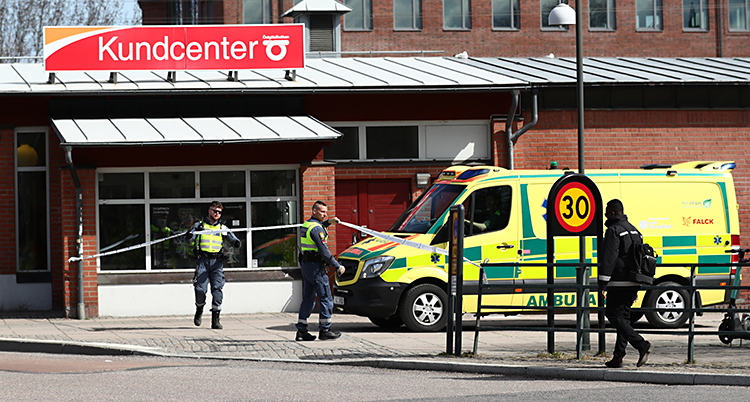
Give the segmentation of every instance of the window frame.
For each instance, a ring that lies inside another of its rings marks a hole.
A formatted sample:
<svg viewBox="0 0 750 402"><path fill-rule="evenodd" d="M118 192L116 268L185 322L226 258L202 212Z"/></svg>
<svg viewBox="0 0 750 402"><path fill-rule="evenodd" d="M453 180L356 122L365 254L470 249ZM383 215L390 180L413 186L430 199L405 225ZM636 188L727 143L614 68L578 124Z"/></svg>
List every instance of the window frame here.
<svg viewBox="0 0 750 402"><path fill-rule="evenodd" d="M361 18L362 27L355 28L351 28L347 27L347 19L352 17L347 13L343 15L344 20L342 24L342 30L349 32L363 32L372 31L373 29L372 0L351 0L354 1L361 1L362 8L361 6L362 20ZM354 10L356 7L349 3L349 0L344 0L344 4Z"/></svg>
<svg viewBox="0 0 750 402"><path fill-rule="evenodd" d="M100 205L144 205L144 229L147 237L146 241L151 241L151 206L169 204L204 204L206 208L213 201L217 199L223 203L245 203L245 220L247 228L252 228L252 207L255 202L284 202L291 201L296 202L297 210L294 219L297 223L302 224L302 209L300 165L284 164L282 165L254 165L250 167L242 165L210 166L185 166L153 167L115 168L100 168L96 170L97 179L100 174L125 173L140 173L144 175L144 198L116 199L100 199L98 179L95 191L96 203L96 229L97 237L96 252L100 253ZM194 198L150 198L150 190L149 173L195 172L196 185ZM246 197L201 197L200 190L200 172L245 171ZM294 196L253 196L251 192L251 173L258 171L283 171L290 170L294 171ZM101 270L101 258L96 259L98 274L120 274L127 273L146 274L156 272L160 273L193 272L195 268L156 269L152 268L152 247L144 247L146 251L143 269L113 270ZM225 267L224 271L255 271L289 269L289 266L271 266L257 267L257 260L252 257L252 240L253 230L248 230L243 244L247 257L247 267ZM201 219L205 216L205 211L202 211ZM299 247L299 237L297 241Z"/></svg>
<svg viewBox="0 0 750 402"><path fill-rule="evenodd" d="M635 14L636 32L663 32L664 28L664 17L663 12L664 6L662 0L649 0L652 4L652 8L653 12L652 15L656 21L658 16L659 23L658 28L655 23L654 27L638 27L639 20L638 16L639 16L638 0L636 0L634 5L635 7ZM659 4L657 7L657 2Z"/></svg>
<svg viewBox="0 0 750 402"><path fill-rule="evenodd" d="M682 26L683 32L708 32L710 29L710 13L708 7L708 0L682 0ZM700 19L699 27L690 27L686 26L685 13L685 7L687 1L698 2L698 15Z"/></svg>
<svg viewBox="0 0 750 402"><path fill-rule="evenodd" d="M495 26L495 6L496 0L491 0L492 16L492 31L520 31L521 27L520 20L520 0L508 0L510 5L510 15L511 27L501 27ZM516 22L516 18L518 18L518 26L513 26Z"/></svg>
<svg viewBox="0 0 750 402"><path fill-rule="evenodd" d="M45 198L46 240L45 244L47 249L46 255L47 259L46 264L47 268L43 270L21 270L21 259L19 255L20 247L20 225L16 224L14 228L15 232L15 250L14 257L16 261L16 273L44 273L51 272L51 223L50 190L49 155L49 127L43 126L32 126L28 127L19 127L14 130L14 196L15 203L14 212L16 219L19 215L19 192L18 183L19 179L18 172L45 172L45 188L46 194ZM25 133L32 133L43 134L45 141L45 162L44 166L18 167L18 134L23 134Z"/></svg>
<svg viewBox="0 0 750 402"><path fill-rule="evenodd" d="M483 126L486 130L486 149L488 152L487 158L483 158L479 157L466 160L465 162L484 161L490 161L492 157L491 150L491 139L492 135L491 126L489 122L485 120L426 120L422 121L360 121L350 122L338 121L325 123L335 129L337 127L358 127L358 158L354 159L334 159L324 158L327 160L342 162L372 162L376 163L389 162L432 162L436 161L447 162L451 162L452 159L428 157L426 156L427 146L427 128L434 126ZM366 143L366 127L388 127L391 126L418 126L418 158L370 159L365 158L367 154Z"/></svg>
<svg viewBox="0 0 750 402"><path fill-rule="evenodd" d="M423 29L422 20L422 0L408 0L411 5L411 28L399 27L396 26L396 14L397 16L396 7L396 2L397 0L393 0L393 27L394 31L420 31Z"/></svg>
<svg viewBox="0 0 750 402"><path fill-rule="evenodd" d="M616 0L604 0L606 5L605 12L607 19L606 27L591 27L592 19L591 17L592 13L591 7L592 5L590 1L588 2L589 12L589 31L610 32L616 31L617 27L616 12Z"/></svg>
<svg viewBox="0 0 750 402"><path fill-rule="evenodd" d="M472 23L471 0L442 0L443 31L470 31L472 28ZM446 24L447 19L446 16L446 1L456 1L461 3L461 27L447 27Z"/></svg>
<svg viewBox="0 0 750 402"><path fill-rule="evenodd" d="M745 24L744 28L733 28L731 24L731 13L733 9L731 4L727 2L727 27L730 32L750 32L750 0L743 0L744 6L744 16L743 14Z"/></svg>
<svg viewBox="0 0 750 402"><path fill-rule="evenodd" d="M242 4L243 6L243 14L242 16L243 20L243 24L272 24L273 21L272 12L273 7L272 2L274 0L255 0L260 2L262 9L263 7L262 15L263 21L258 23L249 23L245 21L245 17L244 12L247 2L252 0L243 0Z"/></svg>

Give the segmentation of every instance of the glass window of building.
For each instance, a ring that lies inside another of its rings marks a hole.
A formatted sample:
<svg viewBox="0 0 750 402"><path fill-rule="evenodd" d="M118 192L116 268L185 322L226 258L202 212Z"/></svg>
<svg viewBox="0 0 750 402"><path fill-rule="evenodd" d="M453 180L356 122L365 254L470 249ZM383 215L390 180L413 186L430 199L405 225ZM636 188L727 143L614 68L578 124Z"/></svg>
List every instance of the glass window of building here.
<svg viewBox="0 0 750 402"><path fill-rule="evenodd" d="M372 5L371 0L345 0L345 4L353 10L351 12L344 14L344 29L353 31L360 30L373 30L372 15Z"/></svg>
<svg viewBox="0 0 750 402"><path fill-rule="evenodd" d="M24 272L49 270L49 227L47 143L47 131L26 132L19 130L16 134L16 197L17 213L15 225L17 232L17 253L18 271Z"/></svg>
<svg viewBox="0 0 750 402"><path fill-rule="evenodd" d="M493 29L520 30L520 0L492 0L492 7Z"/></svg>
<svg viewBox="0 0 750 402"><path fill-rule="evenodd" d="M196 240L177 235L187 231L207 216L208 207L215 199L223 204L221 220L244 243L238 250L228 243L224 243L225 267L240 269L268 267L297 266L297 227L265 229L260 227L298 224L298 174L296 168L269 170L232 169L228 170L206 168L193 171L129 171L102 169L98 172L98 226L99 252L103 253L151 242L149 246L101 257L100 270L109 271L192 270L195 266L194 255Z"/></svg>
<svg viewBox="0 0 750 402"><path fill-rule="evenodd" d="M590 10L589 17L589 25L591 30L616 30L616 21L615 0L590 0L589 5Z"/></svg>
<svg viewBox="0 0 750 402"><path fill-rule="evenodd" d="M355 127L336 127L335 129L344 135L332 145L324 149L324 155L325 159L329 159L350 160L359 159L359 127L353 126Z"/></svg>
<svg viewBox="0 0 750 402"><path fill-rule="evenodd" d="M636 0L636 26L637 30L648 30L661 31L663 22L662 19L662 0Z"/></svg>
<svg viewBox="0 0 750 402"><path fill-rule="evenodd" d="M557 1L559 0L541 0L540 6L541 8L541 26L543 30L559 30L564 31L568 30L568 26L554 26L549 24L549 15L553 8L557 6L557 4L562 3L568 4L568 0Z"/></svg>
<svg viewBox="0 0 750 402"><path fill-rule="evenodd" d="M418 30L422 29L422 19L421 0L394 0L394 28L397 30Z"/></svg>
<svg viewBox="0 0 750 402"><path fill-rule="evenodd" d="M244 24L268 24L272 23L271 15L272 9L272 0L243 0L243 20Z"/></svg>
<svg viewBox="0 0 750 402"><path fill-rule="evenodd" d="M683 0L683 29L686 31L707 31L709 28L708 13L708 0Z"/></svg>
<svg viewBox="0 0 750 402"><path fill-rule="evenodd" d="M380 126L376 127L367 127L366 134L367 159L415 159L419 158L419 139L417 126Z"/></svg>
<svg viewBox="0 0 750 402"><path fill-rule="evenodd" d="M746 31L750 30L750 23L748 16L750 13L750 0L729 0L729 31Z"/></svg>
<svg viewBox="0 0 750 402"><path fill-rule="evenodd" d="M471 0L443 0L443 9L444 29L449 30L467 30L471 29Z"/></svg>

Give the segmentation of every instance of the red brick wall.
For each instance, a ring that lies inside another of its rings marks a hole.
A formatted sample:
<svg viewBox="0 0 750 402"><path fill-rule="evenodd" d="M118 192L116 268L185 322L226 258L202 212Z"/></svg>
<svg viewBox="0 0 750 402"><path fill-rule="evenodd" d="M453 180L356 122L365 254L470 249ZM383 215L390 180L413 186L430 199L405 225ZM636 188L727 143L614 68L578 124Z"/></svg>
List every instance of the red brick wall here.
<svg viewBox="0 0 750 402"><path fill-rule="evenodd" d="M423 0L423 30L415 32L393 31L393 1L373 0L373 30L365 32L342 31L342 51L370 51L443 50L446 57L465 51L472 57L538 57L552 53L558 56L575 57L575 29L572 25L567 32L541 30L540 1L521 1L520 31L493 31L491 1L485 0L472 2L472 29L468 31L447 31L443 29L442 0ZM637 56L686 57L711 57L721 55L725 57L746 57L750 55L750 47L746 46L750 33L729 33L725 0L721 2L723 17L721 33L721 52L719 51L716 12L717 0L708 0L710 19L708 32L682 32L681 0L664 0L663 5L663 32L637 32L635 26L635 0L623 0L616 3L617 30L610 32L592 31L588 30L588 0L581 0L584 11L583 47L584 57L633 57Z"/></svg>
<svg viewBox="0 0 750 402"><path fill-rule="evenodd" d="M4 212L1 219L6 223L0 226L0 275L6 275L15 274L17 269L16 252L16 229L13 218L15 211L15 199L14 188L15 184L14 171L14 156L16 152L14 148L15 141L13 129L0 129L0 207Z"/></svg>
<svg viewBox="0 0 750 402"><path fill-rule="evenodd" d="M302 209L301 209L303 221L310 218L313 204L317 201L321 201L328 205L328 217L332 217L336 215L335 202L335 189L334 166L327 164L317 164L315 165L305 165L301 166L301 185L302 189L301 193ZM332 250L336 250L336 237L335 224L329 230L328 248Z"/></svg>

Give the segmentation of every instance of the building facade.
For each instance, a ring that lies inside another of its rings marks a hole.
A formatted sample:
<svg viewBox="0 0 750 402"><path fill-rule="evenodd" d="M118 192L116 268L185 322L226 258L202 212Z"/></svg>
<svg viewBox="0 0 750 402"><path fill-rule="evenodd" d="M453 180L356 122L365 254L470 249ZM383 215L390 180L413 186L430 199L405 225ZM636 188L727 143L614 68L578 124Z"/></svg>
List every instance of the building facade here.
<svg viewBox="0 0 750 402"><path fill-rule="evenodd" d="M340 45L335 42L314 51L336 51L358 55L430 51L446 57L466 51L472 57L539 57L551 54L561 57L575 56L575 29L548 25L548 14L559 2L555 0L344 0L343 4L353 11L331 14L341 26ZM583 57L749 57L750 51L746 45L750 37L750 0L654 0L645 1L581 0L583 11ZM284 13L301 2L292 0L228 0L200 1L196 0L164 1L139 0L143 14L143 23L159 25L179 23L188 24L273 24L294 22L294 16L281 17ZM320 24L318 31L335 28ZM327 12L316 11L311 13L319 16Z"/></svg>

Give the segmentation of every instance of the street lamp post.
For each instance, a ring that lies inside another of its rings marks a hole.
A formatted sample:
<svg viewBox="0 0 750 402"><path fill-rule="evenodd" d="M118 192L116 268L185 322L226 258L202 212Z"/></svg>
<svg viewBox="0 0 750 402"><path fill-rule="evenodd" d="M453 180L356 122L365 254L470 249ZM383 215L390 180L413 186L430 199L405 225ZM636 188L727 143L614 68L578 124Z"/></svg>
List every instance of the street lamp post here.
<svg viewBox="0 0 750 402"><path fill-rule="evenodd" d="M560 2L549 14L549 25L575 25L576 35L576 76L577 110L578 168L580 174L585 174L584 129L584 101L583 78L582 13L581 0L575 0L575 11L566 3ZM577 342L577 357L581 359L581 350L590 350L590 336L589 331L581 334L580 342ZM581 236L579 240L579 262L583 265L585 261L585 237ZM579 315L581 321L578 325L582 328L590 329L589 314ZM579 300L583 307L588 307L589 293L588 289L584 287L582 300ZM587 287L590 283L589 275L581 274L581 284ZM603 344L602 340L604 333L600 333L600 349ZM579 272L586 272L582 268ZM599 321L603 316L599 314Z"/></svg>

